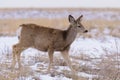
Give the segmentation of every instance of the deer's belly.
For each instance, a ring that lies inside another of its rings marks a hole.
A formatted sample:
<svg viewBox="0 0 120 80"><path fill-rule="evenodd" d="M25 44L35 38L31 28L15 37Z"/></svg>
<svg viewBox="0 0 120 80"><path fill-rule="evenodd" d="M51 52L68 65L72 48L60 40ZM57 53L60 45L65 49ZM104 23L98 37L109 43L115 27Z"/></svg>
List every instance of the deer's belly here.
<svg viewBox="0 0 120 80"><path fill-rule="evenodd" d="M36 48L42 51L47 51L50 46L52 46L53 47L55 51L60 51L64 49L65 47L65 41L60 37L59 37L56 39L53 38L49 36L50 37L39 36L35 38L34 43Z"/></svg>
<svg viewBox="0 0 120 80"><path fill-rule="evenodd" d="M50 43L49 43L48 39L47 41L43 39L41 40L37 39L39 40L35 40L34 43L34 47L39 50L42 51L47 51Z"/></svg>

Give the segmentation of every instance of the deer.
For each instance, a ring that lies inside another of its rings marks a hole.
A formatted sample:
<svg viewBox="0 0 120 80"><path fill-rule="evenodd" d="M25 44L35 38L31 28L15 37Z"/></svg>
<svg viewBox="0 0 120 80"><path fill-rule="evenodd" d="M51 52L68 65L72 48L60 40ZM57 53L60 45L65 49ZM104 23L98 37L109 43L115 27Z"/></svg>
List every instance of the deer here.
<svg viewBox="0 0 120 80"><path fill-rule="evenodd" d="M68 18L69 24L70 22L68 29L66 30L62 30L50 28L43 26L42 26L35 24L30 23L24 24L22 24L20 25L21 29L21 34L19 36L19 42L17 44L13 45L12 50L13 48L12 52L12 56L13 58L11 67L14 69L16 64L17 63L18 63L18 67L21 68L20 56L22 52L23 51L28 48L31 47L35 48L36 49L41 51L48 52L49 59L48 72L49 72L52 66L53 62L53 57L54 51L60 51L65 61L73 73L75 72L73 68L72 67L71 61L69 55L68 51L69 51L70 46L75 39L77 34L77 33L82 32L80 33L84 33L88 32L82 24L81 22L82 20L83 15L79 16L76 20L72 15L69 15Z"/></svg>

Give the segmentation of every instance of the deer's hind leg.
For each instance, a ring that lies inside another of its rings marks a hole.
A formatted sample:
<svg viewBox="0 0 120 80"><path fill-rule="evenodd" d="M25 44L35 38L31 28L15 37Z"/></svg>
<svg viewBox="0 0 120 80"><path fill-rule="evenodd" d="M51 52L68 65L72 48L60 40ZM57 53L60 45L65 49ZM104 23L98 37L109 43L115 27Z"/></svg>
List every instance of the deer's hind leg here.
<svg viewBox="0 0 120 80"><path fill-rule="evenodd" d="M14 45L13 46L12 50L13 48L13 58L11 68L14 69L16 64L17 61L18 63L18 67L21 68L20 56L22 51L26 49L27 48L23 46L19 43Z"/></svg>
<svg viewBox="0 0 120 80"><path fill-rule="evenodd" d="M53 68L53 56L54 50L55 49L52 48L48 49L49 61L48 71L49 73L52 66Z"/></svg>
<svg viewBox="0 0 120 80"><path fill-rule="evenodd" d="M15 68L16 60L16 45L13 45L12 50L12 59L13 57L11 68L14 69Z"/></svg>

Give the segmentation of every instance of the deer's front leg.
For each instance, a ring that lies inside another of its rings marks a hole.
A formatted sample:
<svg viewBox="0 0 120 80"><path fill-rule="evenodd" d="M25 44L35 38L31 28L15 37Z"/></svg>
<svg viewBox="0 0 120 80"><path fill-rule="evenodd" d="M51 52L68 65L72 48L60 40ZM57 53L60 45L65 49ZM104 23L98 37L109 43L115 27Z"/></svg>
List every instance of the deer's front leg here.
<svg viewBox="0 0 120 80"><path fill-rule="evenodd" d="M70 61L68 50L64 51L62 51L62 55L65 61L71 70L74 75L76 73L72 67L71 60Z"/></svg>

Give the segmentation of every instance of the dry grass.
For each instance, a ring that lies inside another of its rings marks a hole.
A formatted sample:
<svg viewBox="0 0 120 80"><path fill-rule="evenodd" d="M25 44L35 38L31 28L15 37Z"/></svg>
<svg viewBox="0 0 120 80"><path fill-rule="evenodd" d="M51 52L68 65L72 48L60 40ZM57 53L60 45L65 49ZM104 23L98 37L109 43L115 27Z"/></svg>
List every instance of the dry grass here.
<svg viewBox="0 0 120 80"><path fill-rule="evenodd" d="M44 26L53 28L58 29L64 30L67 29L69 24L67 19L66 18L56 19L48 19L43 18L39 19L8 19L0 20L0 35L15 35L15 33L18 28L20 24L27 23L32 23L40 25L44 25ZM111 29L110 30L109 36L110 35L114 35L112 36L120 37L120 32L119 34L120 29L119 25L120 25L119 21L115 21L99 20L92 20L86 21L88 20L83 20L83 22L82 22L85 27L90 31L93 29L97 29L100 31L96 33L96 36L100 35L98 34L104 35L103 32L105 28ZM92 37L92 34L85 34L87 38L88 37Z"/></svg>
<svg viewBox="0 0 120 80"><path fill-rule="evenodd" d="M116 60L115 59L116 56L117 58L116 54L111 54L113 55L106 55L106 58L102 58L101 62L96 65L100 68L100 69L97 74L99 75L99 80L119 80L120 78L120 74L119 76L120 70L118 68L119 64L116 64L120 61Z"/></svg>
<svg viewBox="0 0 120 80"><path fill-rule="evenodd" d="M57 29L66 29L67 27L65 26L68 26L67 20L65 19L47 19L43 18L41 19L8 19L0 20L0 34L4 34L8 35L11 34L11 35L15 34L16 30L18 29L19 25L26 23L32 23L40 25L47 27L49 27Z"/></svg>
<svg viewBox="0 0 120 80"><path fill-rule="evenodd" d="M120 52L108 54L107 53L111 53L110 52L105 50L107 55L103 55L99 60L90 58L89 56L83 54L79 55L71 56L71 57L73 61L73 67L76 71L80 72L84 72L88 74L94 75L98 75L97 76L92 78L92 80L119 80L120 78L120 68L117 67L120 67L120 56L119 54ZM5 62L1 62L0 65L0 80L16 80L18 79L23 80L29 77L29 76L33 77L31 79L39 80L40 77L35 75L36 73L39 74L49 74L43 71L47 69L47 66L49 62L48 57L46 54L41 56L41 54L39 54L33 57L31 56L29 61L25 65L25 58L26 57L22 56L22 61L20 61L24 64L22 70L18 71L19 70L11 72L10 68L9 70L10 62L7 60L11 60L11 55L9 55L9 51L7 48L3 52L2 54L7 53L8 55L2 56L5 57ZM27 19L8 19L0 20L0 35L15 35L15 33L20 24L27 23L34 23L39 25L43 25L47 27L50 27L58 29L67 29L67 27L69 24L67 18L66 16L66 18L54 19L41 18L37 19L31 19L33 18ZM96 19L92 20L86 20L84 19L82 23L89 31L89 34L85 34L85 36L90 38L93 37L99 37L107 34L104 33L104 29L107 28L111 31L110 32L108 35L112 35L118 37L120 37L120 32L119 34L120 28L120 21L112 21ZM64 68L60 71L56 71L59 70L59 67L66 67L67 65L63 59L58 55L58 56L54 56L54 63L55 67L54 68L52 73L51 71L51 76L58 76L63 75L69 78L71 78L72 74L71 76L70 71L65 68ZM30 66L34 65L39 62L42 63L46 64L45 65L41 64L37 64L37 68L40 70L36 71L32 70ZM88 76L87 78L79 75L80 76L74 78L78 78L78 80L90 80L90 78ZM98 31L97 32L93 34L92 32L90 35L90 32L94 29L98 29ZM81 61L86 62L86 64L82 65L78 62ZM92 68L88 63L92 64L92 65L96 66L96 68ZM95 11L97 10L92 10ZM55 8L54 10L56 10ZM6 11L8 11L7 9ZM116 47L117 49L117 46Z"/></svg>
<svg viewBox="0 0 120 80"><path fill-rule="evenodd" d="M0 19L0 35L15 35L15 33L18 28L20 24L27 23L32 23L45 26L48 27L59 29L63 29L61 30L67 29L67 28L69 24L67 16L66 17L56 18L57 19L53 18L54 19L50 18L27 18L23 19L25 18L17 19ZM119 20L112 20L113 17L114 19L114 15L112 18L111 16L111 20L103 19L94 19L86 20L86 16L85 15L82 24L83 22L83 24L89 31L96 28L96 29L100 30L98 31L100 32L95 34L98 35L102 33L104 32L103 31L106 27L110 29L112 31L108 34L115 36L120 37L120 32L119 34L120 29L119 24L120 26ZM17 11L22 10L30 11L31 10L39 10L49 12L55 12L55 11L59 12L63 12L64 10L68 11L68 13L71 11L78 11L76 10L85 11L90 11L94 13L95 12L103 11L106 12L108 11L119 12L119 9L0 9L1 12ZM87 37L92 37L92 35L90 34L86 34ZM102 34L102 36L103 35L105 34Z"/></svg>
<svg viewBox="0 0 120 80"><path fill-rule="evenodd" d="M73 65L73 68L78 72L83 72L92 75L96 75L96 76L92 78L92 80L119 80L120 78L120 74L119 76L120 71L119 64L120 63L119 59L120 57L119 52L115 53L109 54L110 52L106 50L104 50L106 53L106 55L104 55L98 60L90 57L83 54L78 56L71 56ZM46 72L49 61L48 56L47 54L41 56L41 53L38 54L38 55L31 57L30 58L28 62L24 60L26 59L25 58L23 55L22 58L23 68L20 70L15 70L11 72L11 69L9 69L10 65L8 59L11 60L11 55L5 55L4 58L6 58L0 65L0 78L3 80L13 80L22 79L22 80L26 79L31 76L31 78L37 79L39 80L40 78L35 75L36 73L39 74L50 74ZM70 70L68 68L64 68L59 71L59 67L65 67L68 65L65 62L63 58L61 58L59 54L55 55L54 56L54 66L52 72L51 70L51 75L52 77L57 76L63 75L69 78L71 78L72 76ZM76 80L76 77L77 79L78 80L88 80L91 78L87 77L84 77L79 75L78 78L77 76L72 77L75 79L72 80ZM37 66L38 70L33 70L28 66L36 65L34 64L38 63ZM79 63L79 61L83 61L86 64L82 65ZM92 65L96 66L96 68L92 68L91 66ZM26 62L27 62L27 64L23 63ZM33 61L34 59L34 63ZM90 63L91 65L89 65ZM116 47L117 49L117 46Z"/></svg>

